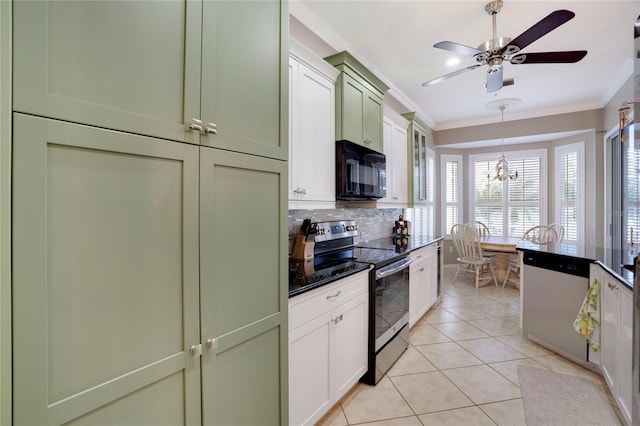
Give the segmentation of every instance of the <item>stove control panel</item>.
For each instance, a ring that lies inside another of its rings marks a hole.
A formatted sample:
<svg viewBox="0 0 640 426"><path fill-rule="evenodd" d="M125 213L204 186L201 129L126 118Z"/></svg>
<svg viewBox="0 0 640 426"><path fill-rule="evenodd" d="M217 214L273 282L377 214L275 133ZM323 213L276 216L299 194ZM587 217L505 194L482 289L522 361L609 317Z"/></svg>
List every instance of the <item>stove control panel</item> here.
<svg viewBox="0 0 640 426"><path fill-rule="evenodd" d="M351 220L347 220L343 221L339 221L317 222L316 225L315 243L349 237L354 237L358 235L358 227L355 221Z"/></svg>

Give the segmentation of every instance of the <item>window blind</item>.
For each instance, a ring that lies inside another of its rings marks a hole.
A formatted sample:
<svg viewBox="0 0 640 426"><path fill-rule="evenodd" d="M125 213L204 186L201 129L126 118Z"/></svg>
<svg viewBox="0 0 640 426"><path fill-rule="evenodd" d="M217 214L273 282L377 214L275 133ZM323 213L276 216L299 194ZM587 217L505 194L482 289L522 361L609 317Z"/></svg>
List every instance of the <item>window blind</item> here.
<svg viewBox="0 0 640 426"><path fill-rule="evenodd" d="M545 220L544 209L546 202L545 193L543 189L544 179L543 173L546 156L543 150L507 153L509 173L513 174L517 169L518 177L514 180L508 179L501 181L495 179L495 167L500 154L488 154L470 158L470 164L474 191L471 195L473 208L472 213L473 219L485 223L489 228L492 235L499 235L515 237L521 237L528 228L540 224Z"/></svg>
<svg viewBox="0 0 640 426"><path fill-rule="evenodd" d="M556 204L555 222L564 227L564 241L574 243L581 243L583 235L583 219L584 215L583 198L584 185L583 172L584 167L583 162L583 142L556 147L555 152L556 163L555 172L556 186L555 184Z"/></svg>
<svg viewBox="0 0 640 426"><path fill-rule="evenodd" d="M442 224L442 235L449 235L451 229L454 224L462 222L462 156L456 155L441 155L442 182L441 186Z"/></svg>

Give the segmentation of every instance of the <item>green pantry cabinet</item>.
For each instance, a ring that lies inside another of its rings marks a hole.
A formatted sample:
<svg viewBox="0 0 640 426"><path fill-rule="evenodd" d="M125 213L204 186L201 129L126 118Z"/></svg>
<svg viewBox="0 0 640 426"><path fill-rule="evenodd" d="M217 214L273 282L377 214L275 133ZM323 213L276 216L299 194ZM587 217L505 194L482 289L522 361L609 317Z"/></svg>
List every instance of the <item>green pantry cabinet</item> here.
<svg viewBox="0 0 640 426"><path fill-rule="evenodd" d="M287 52L288 14L278 1L213 1L189 0L99 1L17 1L14 5L14 111L129 132L288 160L288 147L280 133L282 128L280 106L287 98L282 96L282 66L286 70L287 55L281 55L282 47Z"/></svg>
<svg viewBox="0 0 640 426"><path fill-rule="evenodd" d="M287 10L278 2L55 2L17 2L14 6L14 37L13 241L13 422L17 425L50 424L260 424L287 424L287 318L286 247L287 213L286 72ZM185 18L202 32L201 54L185 38L182 52L176 39L192 31ZM200 64L188 52L202 59L202 85L195 91L186 75ZM89 50L93 40L99 53L118 63L103 71ZM157 54L171 62L184 53L184 68L158 69ZM232 65L220 44L235 44L237 51ZM232 27L239 34L232 41L213 39ZM189 129L191 116L203 118L203 131ZM153 63L136 59L132 48L139 41L142 56ZM207 60L207 39L218 45ZM205 131L208 121L216 120L217 133ZM242 68L254 61L250 75L260 81L247 81L250 72ZM203 28L189 19L205 15ZM222 91L204 82L210 77ZM34 69L34 61L47 65Z"/></svg>
<svg viewBox="0 0 640 426"><path fill-rule="evenodd" d="M383 97L388 88L384 83L368 70L348 52L343 51L325 58L326 61L338 68L341 72L336 83L336 141L345 139L383 153L383 133L382 129L383 117Z"/></svg>

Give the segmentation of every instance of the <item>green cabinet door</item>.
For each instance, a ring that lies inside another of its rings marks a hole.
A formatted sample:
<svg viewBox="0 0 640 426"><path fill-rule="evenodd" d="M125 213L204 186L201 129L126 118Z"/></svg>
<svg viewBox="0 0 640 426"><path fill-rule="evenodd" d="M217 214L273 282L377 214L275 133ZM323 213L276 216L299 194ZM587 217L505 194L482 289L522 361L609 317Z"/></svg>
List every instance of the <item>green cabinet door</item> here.
<svg viewBox="0 0 640 426"><path fill-rule="evenodd" d="M288 14L285 2L270 0L237 1L204 1L203 6L202 83L202 109L201 116L206 132L202 144L209 146L285 160L288 159L287 115L288 107L288 77L287 73L288 53L287 41L288 25Z"/></svg>
<svg viewBox="0 0 640 426"><path fill-rule="evenodd" d="M200 81L202 4L198 1L173 0L125 1L62 1L16 1L13 7L13 107L15 111L185 142L199 143L200 133L187 129L191 119L200 117Z"/></svg>
<svg viewBox="0 0 640 426"><path fill-rule="evenodd" d="M339 87L336 98L336 112L338 115L336 122L336 139L341 140L345 139L361 145L365 145L364 127L365 114L363 109L367 95L366 89L357 81L346 74L342 73L338 80Z"/></svg>
<svg viewBox="0 0 640 426"><path fill-rule="evenodd" d="M336 140L345 139L379 152L383 152L382 126L383 108L383 99L368 88L358 80L343 72L338 78L336 94Z"/></svg>
<svg viewBox="0 0 640 426"><path fill-rule="evenodd" d="M368 92L364 99L364 140L369 142L365 145L374 150L382 153L384 150L382 132L383 100L372 92Z"/></svg>
<svg viewBox="0 0 640 426"><path fill-rule="evenodd" d="M411 166L409 179L410 185L409 192L410 198L414 205L422 205L426 204L428 200L427 187L427 160L427 152L428 144L427 127L415 117L415 112L401 114L410 122L408 130L409 162Z"/></svg>
<svg viewBox="0 0 640 426"><path fill-rule="evenodd" d="M15 425L74 424L200 424L200 357L192 357L190 347L200 342L199 316L198 235L198 147L14 113L13 172L13 396Z"/></svg>
<svg viewBox="0 0 640 426"><path fill-rule="evenodd" d="M202 341L208 343L202 358L202 386L203 424L273 425L287 424L287 310L288 276L282 272L287 271L287 162L204 147L200 147L200 258Z"/></svg>

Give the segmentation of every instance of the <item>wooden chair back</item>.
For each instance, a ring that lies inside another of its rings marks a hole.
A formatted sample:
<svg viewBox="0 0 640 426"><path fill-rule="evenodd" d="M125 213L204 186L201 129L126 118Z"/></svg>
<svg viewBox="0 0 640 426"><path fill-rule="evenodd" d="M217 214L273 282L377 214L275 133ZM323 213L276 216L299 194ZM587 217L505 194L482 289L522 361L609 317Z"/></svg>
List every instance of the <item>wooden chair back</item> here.
<svg viewBox="0 0 640 426"><path fill-rule="evenodd" d="M458 251L459 259L466 262L474 262L479 261L482 257L482 250L475 227L468 224L457 224L452 227L451 233L454 245Z"/></svg>
<svg viewBox="0 0 640 426"><path fill-rule="evenodd" d="M564 238L564 227L558 224L554 224L547 225L555 231L557 236L557 240L555 241L562 241Z"/></svg>
<svg viewBox="0 0 640 426"><path fill-rule="evenodd" d="M474 221L472 225L475 227L475 231L478 236L487 236L487 237L491 235L488 226L482 222L478 221Z"/></svg>
<svg viewBox="0 0 640 426"><path fill-rule="evenodd" d="M548 226L543 225L539 225L528 229L523 236L523 240L531 241L537 243L547 243L554 242L558 241L558 237L556 231L552 228Z"/></svg>

